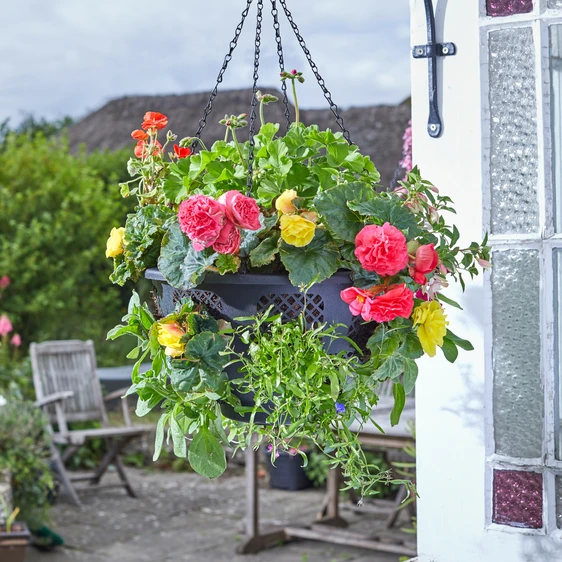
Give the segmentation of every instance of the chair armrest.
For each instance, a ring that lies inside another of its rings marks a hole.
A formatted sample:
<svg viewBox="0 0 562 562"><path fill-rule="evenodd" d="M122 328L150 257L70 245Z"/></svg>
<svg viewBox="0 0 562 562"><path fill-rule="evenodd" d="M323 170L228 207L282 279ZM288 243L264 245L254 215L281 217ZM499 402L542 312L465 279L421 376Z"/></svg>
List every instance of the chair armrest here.
<svg viewBox="0 0 562 562"><path fill-rule="evenodd" d="M63 391L54 393L36 401L35 404L38 407L43 407L50 404L54 404L59 433L64 435L68 433L68 429L62 405L62 402L66 399L74 396L74 392L70 391Z"/></svg>
<svg viewBox="0 0 562 562"><path fill-rule="evenodd" d="M104 395L103 399L106 402L119 398L123 398L129 387L124 387Z"/></svg>
<svg viewBox="0 0 562 562"><path fill-rule="evenodd" d="M106 402L117 399L122 399L121 403L123 416L126 426L129 427L133 425L131 421L126 393L130 387L124 387L109 393L104 396L104 401Z"/></svg>
<svg viewBox="0 0 562 562"><path fill-rule="evenodd" d="M60 392L54 393L36 401L35 404L38 407L42 407L53 403L60 402L64 401L65 399L70 398L74 396L74 391L62 391Z"/></svg>

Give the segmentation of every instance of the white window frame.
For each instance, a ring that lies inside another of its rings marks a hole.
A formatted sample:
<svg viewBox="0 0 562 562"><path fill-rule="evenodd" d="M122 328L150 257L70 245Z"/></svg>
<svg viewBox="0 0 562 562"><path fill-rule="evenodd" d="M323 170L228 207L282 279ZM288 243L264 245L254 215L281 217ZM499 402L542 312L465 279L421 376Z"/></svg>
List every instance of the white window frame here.
<svg viewBox="0 0 562 562"><path fill-rule="evenodd" d="M549 25L562 24L562 8L547 10L547 0L534 0L533 12L505 17L487 17L486 12L486 0L480 0L480 39L481 51L482 117L483 121L482 136L483 159L482 176L484 225L491 230L490 139L490 122L488 64L488 34L492 31L505 28L528 27L532 29L535 49L538 149L538 177L539 233L527 235L490 235L490 242L495 250L519 249L538 250L541 267L540 276L541 378L544 395L543 445L541 458L535 459L516 458L495 454L493 414L492 312L491 275L486 275L486 300L487 320L485 329L486 351L485 364L487 373L485 391L486 427L486 528L491 531L533 535L549 535L562 539L562 530L557 528L555 476L562 476L562 460L557 460L555 443L558 436L559 385L555 357L554 325L555 319L554 305L555 283L553 265L553 251L558 248L562 249L562 233L556 234L554 230L553 209L553 187L551 165L551 155L549 33ZM528 470L541 473L543 477L543 527L539 529L528 529L492 523L493 507L493 473L494 469Z"/></svg>

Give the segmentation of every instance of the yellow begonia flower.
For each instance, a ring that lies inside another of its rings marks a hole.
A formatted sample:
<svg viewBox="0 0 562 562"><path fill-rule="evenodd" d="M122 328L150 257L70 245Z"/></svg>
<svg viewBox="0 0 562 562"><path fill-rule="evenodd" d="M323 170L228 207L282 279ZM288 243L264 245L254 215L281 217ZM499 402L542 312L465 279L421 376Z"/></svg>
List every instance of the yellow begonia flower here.
<svg viewBox="0 0 562 562"><path fill-rule="evenodd" d="M288 214L292 213L296 211L296 207L292 203L293 199L297 198L297 192L291 189L283 192L277 199L275 203L275 207L279 212L284 214Z"/></svg>
<svg viewBox="0 0 562 562"><path fill-rule="evenodd" d="M125 230L124 226L119 228L112 228L111 232L106 244L106 257L111 258L115 257L123 253L123 239Z"/></svg>
<svg viewBox="0 0 562 562"><path fill-rule="evenodd" d="M446 334L448 322L441 306L437 301L424 302L415 308L412 317L414 323L414 327L418 324L417 334L423 349L425 353L432 357L436 355L436 346L443 346L443 339Z"/></svg>
<svg viewBox="0 0 562 562"><path fill-rule="evenodd" d="M175 322L171 323L159 323L157 327L158 329L158 342L165 347L165 354L172 357L177 357L182 355L185 350L185 343L181 341L181 340L185 333L179 325Z"/></svg>
<svg viewBox="0 0 562 562"><path fill-rule="evenodd" d="M282 215L280 219L281 237L286 243L298 247L303 247L309 244L314 237L316 225L312 222L298 215Z"/></svg>

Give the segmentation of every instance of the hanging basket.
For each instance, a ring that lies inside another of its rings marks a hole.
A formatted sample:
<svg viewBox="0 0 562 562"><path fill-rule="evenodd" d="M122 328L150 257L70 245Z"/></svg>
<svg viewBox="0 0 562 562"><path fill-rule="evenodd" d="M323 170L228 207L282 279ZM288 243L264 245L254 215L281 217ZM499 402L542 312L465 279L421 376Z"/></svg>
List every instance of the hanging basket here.
<svg viewBox="0 0 562 562"><path fill-rule="evenodd" d="M204 282L195 289L187 290L179 290L169 285L157 268L146 270L146 278L151 280L155 288L155 299L159 314L165 316L172 313L183 297L190 297L194 302L204 305L213 317L230 322L234 327L243 324L235 318L253 316L266 311L273 305L272 314L281 314L284 321L292 320L304 312L307 324L311 325L323 323L344 325L337 331L355 341L367 340L372 331L372 326L365 325L359 317L352 317L349 307L340 297L340 292L350 286L350 273L340 272L320 283L316 284L305 294L291 284L287 275L277 274L208 274ZM223 403L221 407L224 416L237 421L249 421L250 414L240 415L231 405ZM250 407L254 405L252 393L242 393L233 385L234 394L239 398L242 406ZM351 351L350 346L346 346L344 341L337 341L329 348L335 353L343 350ZM227 368L228 379L233 380L240 377L235 364ZM255 423L262 424L266 423L267 413L260 413L255 416ZM239 349L243 349L245 345L238 341Z"/></svg>

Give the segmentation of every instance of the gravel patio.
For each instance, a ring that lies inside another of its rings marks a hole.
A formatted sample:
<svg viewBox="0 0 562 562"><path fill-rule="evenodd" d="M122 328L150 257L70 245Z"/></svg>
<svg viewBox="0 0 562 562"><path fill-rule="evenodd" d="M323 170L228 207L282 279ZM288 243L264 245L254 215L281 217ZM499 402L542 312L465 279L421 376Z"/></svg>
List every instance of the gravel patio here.
<svg viewBox="0 0 562 562"><path fill-rule="evenodd" d="M48 554L30 548L25 562L197 562L201 561L218 562L329 562L342 561L365 562L397 562L400 556L311 541L297 541L250 556L237 556L234 550L243 537L243 522L245 505L243 469L229 469L224 477L212 481L193 473L179 473L142 470L129 468L128 472L140 497L136 499L129 498L120 488L111 488L80 495L84 503L80 509L61 502L53 508L52 527L64 537L66 546ZM263 528L285 524L306 524L312 522L322 502L323 492L318 490L295 492L268 489L264 484L259 496ZM352 523L352 530L363 531L383 530L385 515L355 515L347 511L342 514ZM385 535L405 537L398 528ZM110 483L114 475L110 474L103 483ZM402 526L407 526L405 514L402 514Z"/></svg>

